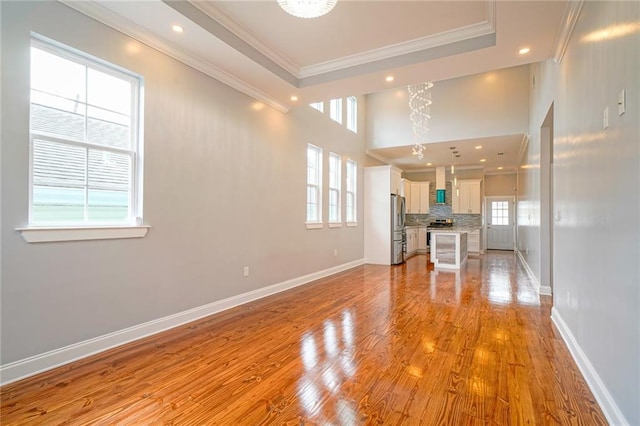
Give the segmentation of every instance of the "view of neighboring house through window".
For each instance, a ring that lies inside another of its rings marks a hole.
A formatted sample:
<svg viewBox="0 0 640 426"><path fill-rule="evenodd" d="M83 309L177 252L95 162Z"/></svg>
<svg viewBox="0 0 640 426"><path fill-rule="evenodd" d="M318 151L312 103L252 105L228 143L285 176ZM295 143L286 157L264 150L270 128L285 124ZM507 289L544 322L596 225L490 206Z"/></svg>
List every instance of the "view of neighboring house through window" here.
<svg viewBox="0 0 640 426"><path fill-rule="evenodd" d="M58 45L34 38L31 46L30 139L31 161L29 223L33 225L60 225L71 226L93 224L135 224L137 217L141 216L141 204L138 198L142 181L136 177L141 176L139 152L139 102L141 77L120 68Z"/></svg>
<svg viewBox="0 0 640 426"><path fill-rule="evenodd" d="M339 223L341 219L340 210L341 162L340 156L334 153L330 153L329 156L329 211L329 223Z"/></svg>
<svg viewBox="0 0 640 426"><path fill-rule="evenodd" d="M348 129L357 134L357 99L354 95L347 98L347 122L346 124Z"/></svg>
<svg viewBox="0 0 640 426"><path fill-rule="evenodd" d="M317 103L312 103L308 105L313 108L322 113L324 112L324 103L322 102L315 102Z"/></svg>
<svg viewBox="0 0 640 426"><path fill-rule="evenodd" d="M307 153L307 223L321 223L321 204L322 160L322 149L311 144L308 144Z"/></svg>
<svg viewBox="0 0 640 426"><path fill-rule="evenodd" d="M357 221L356 212L356 194L357 172L357 163L352 160L347 160L346 163L346 219L347 223L354 223Z"/></svg>
<svg viewBox="0 0 640 426"><path fill-rule="evenodd" d="M342 124L342 98L338 98L340 99L334 99L330 100L330 118L335 121L341 124Z"/></svg>

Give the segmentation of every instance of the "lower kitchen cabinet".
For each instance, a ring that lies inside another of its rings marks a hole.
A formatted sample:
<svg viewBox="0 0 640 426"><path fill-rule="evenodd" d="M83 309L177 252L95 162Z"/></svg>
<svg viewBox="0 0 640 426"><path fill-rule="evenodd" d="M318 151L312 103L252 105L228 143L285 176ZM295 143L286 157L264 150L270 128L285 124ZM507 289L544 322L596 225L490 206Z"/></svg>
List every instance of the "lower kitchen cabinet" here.
<svg viewBox="0 0 640 426"><path fill-rule="evenodd" d="M480 240L481 242L480 234L480 230L477 230L472 232L468 233L468 242L467 240L468 248L468 252L470 253L479 254L481 249Z"/></svg>
<svg viewBox="0 0 640 426"><path fill-rule="evenodd" d="M422 227L418 229L418 251L426 253L427 249L427 231L426 227Z"/></svg>
<svg viewBox="0 0 640 426"><path fill-rule="evenodd" d="M406 253L407 257L413 256L417 252L418 248L418 228L408 228L406 231Z"/></svg>

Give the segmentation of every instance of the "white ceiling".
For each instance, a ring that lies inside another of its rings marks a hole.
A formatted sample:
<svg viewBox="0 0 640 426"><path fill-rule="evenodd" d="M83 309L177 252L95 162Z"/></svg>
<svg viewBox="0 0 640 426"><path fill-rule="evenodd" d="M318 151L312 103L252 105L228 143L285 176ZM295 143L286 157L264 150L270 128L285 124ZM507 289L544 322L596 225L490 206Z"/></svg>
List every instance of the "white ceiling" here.
<svg viewBox="0 0 640 426"><path fill-rule="evenodd" d="M223 82L260 101L284 112L293 107L331 98L367 94L428 80L438 81L545 60L561 53L563 32L571 10L571 3L564 0L542 1L506 1L484 0L462 1L396 1L340 0L330 14L314 19L301 19L288 15L278 5L276 0L244 0L222 1L200 0L82 1L58 0ZM483 141L484 145L498 146L511 141L509 152L517 151L523 135L506 135L493 141ZM399 165L409 162L405 148L376 152ZM431 155L443 157L447 155L449 144L430 145ZM530 46L530 54L518 55L518 49ZM170 28L177 24L186 30L177 34ZM424 168L423 161L405 167ZM474 151L464 156L476 162ZM384 79L389 75L395 76L391 84ZM482 143L467 140L469 146Z"/></svg>

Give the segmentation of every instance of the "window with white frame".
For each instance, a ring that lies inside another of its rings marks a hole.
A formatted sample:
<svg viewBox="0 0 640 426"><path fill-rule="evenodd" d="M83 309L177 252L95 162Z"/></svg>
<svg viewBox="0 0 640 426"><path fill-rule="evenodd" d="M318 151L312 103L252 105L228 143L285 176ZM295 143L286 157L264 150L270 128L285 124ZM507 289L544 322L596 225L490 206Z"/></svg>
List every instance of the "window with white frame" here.
<svg viewBox="0 0 640 426"><path fill-rule="evenodd" d="M342 124L342 98L337 98L339 99L331 99L330 102L330 118L335 121L341 124Z"/></svg>
<svg viewBox="0 0 640 426"><path fill-rule="evenodd" d="M321 223L322 219L321 216L322 208L321 204L322 194L321 181L322 183L322 149L311 144L308 144L307 151L307 215L306 222L312 224L316 223Z"/></svg>
<svg viewBox="0 0 640 426"><path fill-rule="evenodd" d="M340 209L341 187L341 157L333 152L329 154L329 202L328 207L329 219L329 223L339 223L341 219Z"/></svg>
<svg viewBox="0 0 640 426"><path fill-rule="evenodd" d="M353 223L357 222L356 210L357 200L356 196L357 174L357 163L353 160L347 160L346 163L346 219L347 223Z"/></svg>
<svg viewBox="0 0 640 426"><path fill-rule="evenodd" d="M55 43L33 38L31 46L30 139L30 193L29 224L34 226L134 225L141 220L141 142L139 137L141 76Z"/></svg>
<svg viewBox="0 0 640 426"><path fill-rule="evenodd" d="M322 113L324 112L324 102L315 102L317 103L312 103L308 105L313 108Z"/></svg>
<svg viewBox="0 0 640 426"><path fill-rule="evenodd" d="M491 224L496 226L501 225L509 225L509 201L491 201Z"/></svg>
<svg viewBox="0 0 640 426"><path fill-rule="evenodd" d="M348 129L357 134L357 99L354 95L347 98L347 122L346 124Z"/></svg>

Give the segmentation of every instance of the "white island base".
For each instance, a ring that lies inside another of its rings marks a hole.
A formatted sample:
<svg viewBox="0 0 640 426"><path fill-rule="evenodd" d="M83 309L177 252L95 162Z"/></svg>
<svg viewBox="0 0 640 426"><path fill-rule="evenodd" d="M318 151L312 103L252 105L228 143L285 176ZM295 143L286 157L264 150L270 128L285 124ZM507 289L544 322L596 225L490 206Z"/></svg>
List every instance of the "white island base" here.
<svg viewBox="0 0 640 426"><path fill-rule="evenodd" d="M435 268L450 269L459 269L467 259L468 252L467 243L467 231L449 231L431 231L430 256Z"/></svg>

